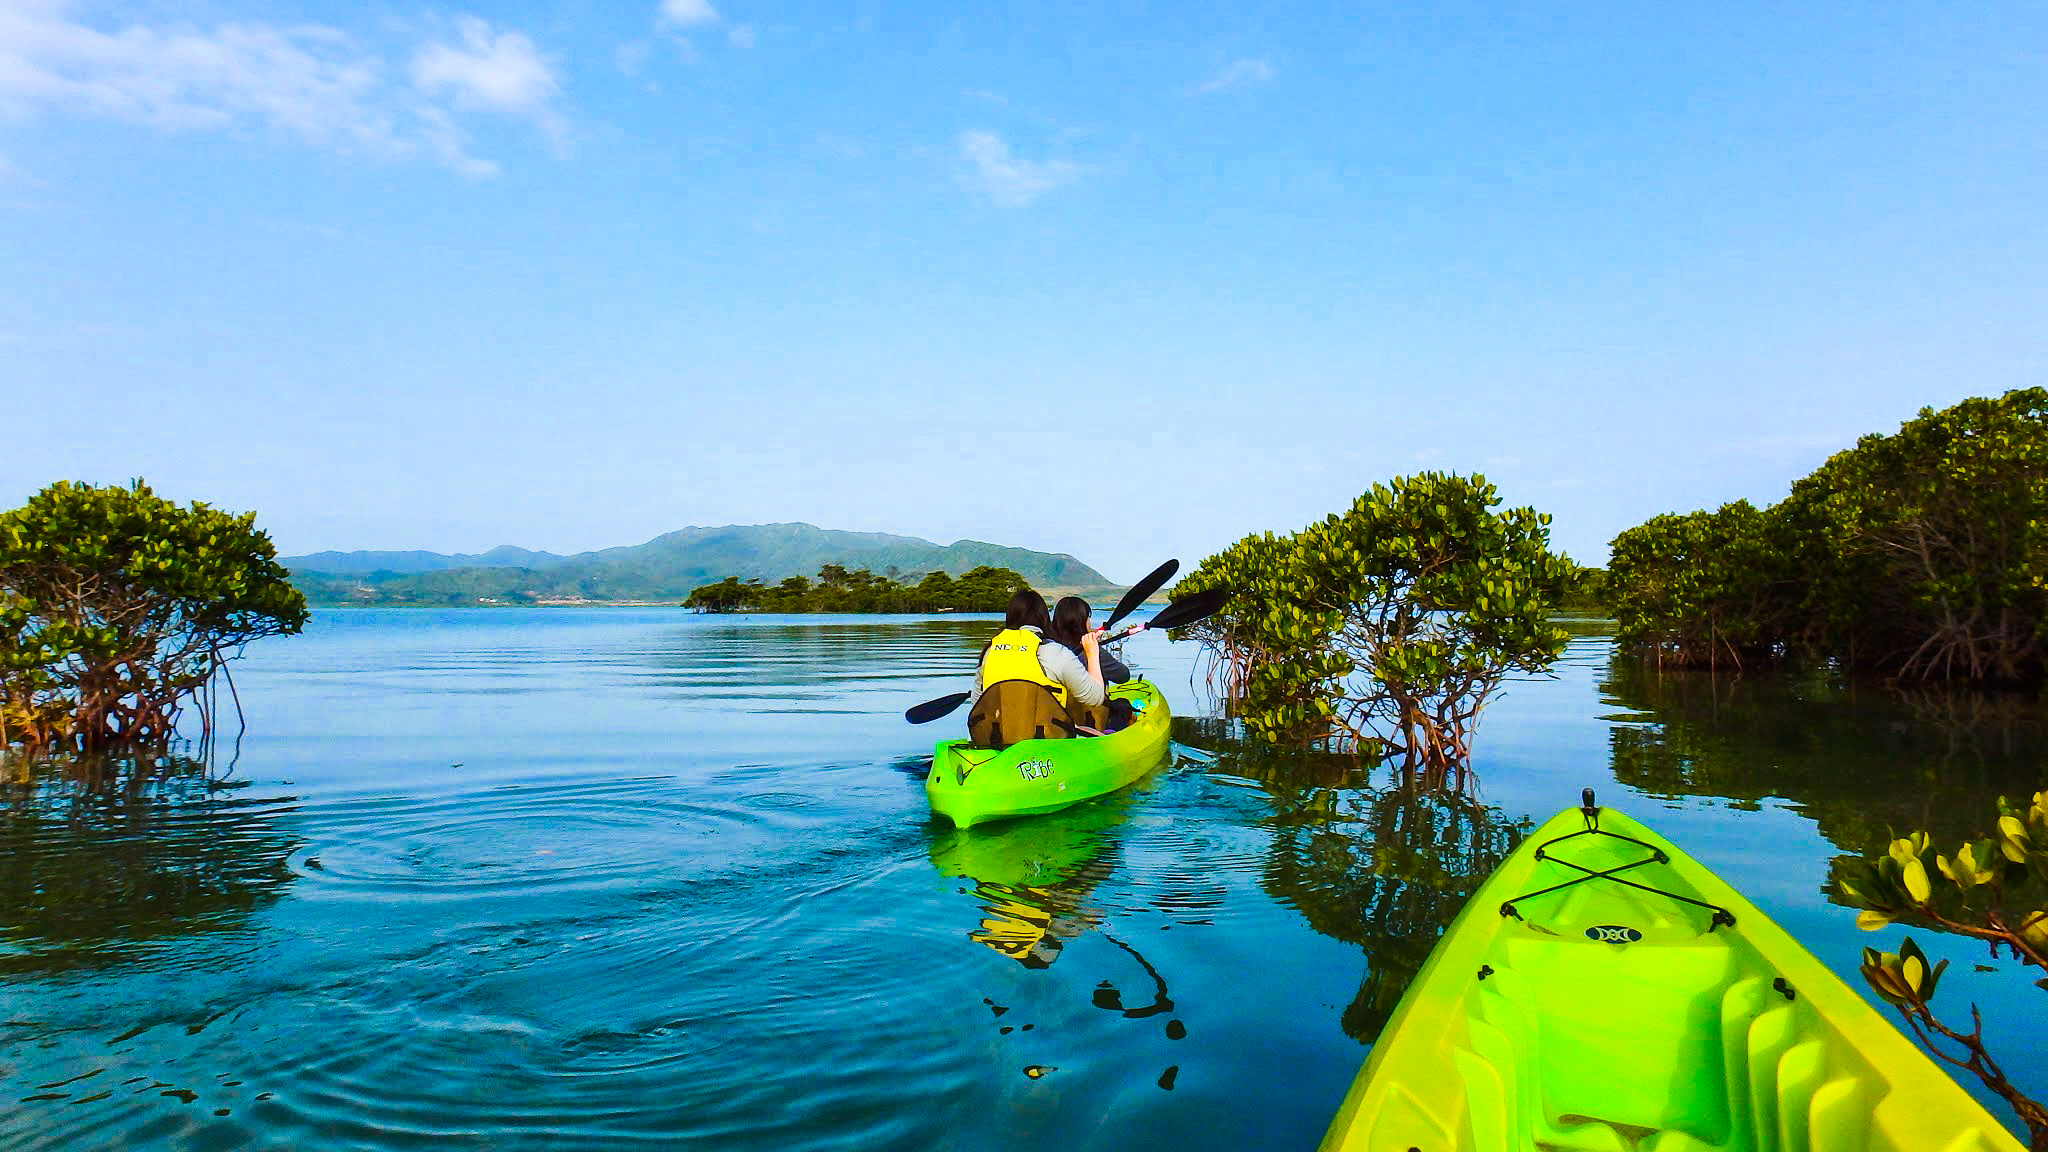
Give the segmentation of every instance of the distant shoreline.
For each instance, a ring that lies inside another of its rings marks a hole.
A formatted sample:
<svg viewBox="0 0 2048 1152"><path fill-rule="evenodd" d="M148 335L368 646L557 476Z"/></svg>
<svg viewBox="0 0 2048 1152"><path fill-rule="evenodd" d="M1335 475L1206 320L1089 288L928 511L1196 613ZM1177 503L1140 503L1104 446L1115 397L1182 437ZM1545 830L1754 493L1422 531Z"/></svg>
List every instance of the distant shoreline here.
<svg viewBox="0 0 2048 1152"><path fill-rule="evenodd" d="M615 607L624 608L674 608L696 615L696 610L684 610L679 599L631 600L553 598L524 600L480 598L460 601L340 600L309 601L309 606L315 610L341 608L489 609L494 608ZM1039 589L1049 601L1067 595L1079 595L1099 607L1114 604L1126 589L1113 586L1105 587ZM710 615L985 615L992 613L938 612L889 613L885 612L797 612L787 613L742 612L738 613L700 613ZM1162 591L1145 601L1145 605L1164 605L1170 598Z"/></svg>

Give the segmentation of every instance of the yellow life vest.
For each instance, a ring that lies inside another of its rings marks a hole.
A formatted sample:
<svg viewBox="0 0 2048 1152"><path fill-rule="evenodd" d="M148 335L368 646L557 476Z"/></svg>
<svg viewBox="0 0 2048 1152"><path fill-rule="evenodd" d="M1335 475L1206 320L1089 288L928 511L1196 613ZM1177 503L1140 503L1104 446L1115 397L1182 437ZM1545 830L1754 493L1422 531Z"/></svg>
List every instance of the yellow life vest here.
<svg viewBox="0 0 2048 1152"><path fill-rule="evenodd" d="M981 684L986 688L1006 680L1021 680L1045 686L1050 689L1059 705L1065 706L1068 700L1067 687L1046 673L1038 657L1038 650L1043 640L1038 633L1022 628L1000 631L992 640L983 657L981 668Z"/></svg>

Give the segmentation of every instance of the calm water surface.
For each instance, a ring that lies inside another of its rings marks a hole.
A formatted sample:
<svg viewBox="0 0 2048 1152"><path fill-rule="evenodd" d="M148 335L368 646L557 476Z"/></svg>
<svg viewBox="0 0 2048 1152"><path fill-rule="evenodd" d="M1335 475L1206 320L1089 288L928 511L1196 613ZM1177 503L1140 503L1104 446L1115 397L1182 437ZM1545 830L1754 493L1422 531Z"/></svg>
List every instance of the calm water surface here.
<svg viewBox="0 0 2048 1152"><path fill-rule="evenodd" d="M67 775L13 773L0 805L0 1148L1313 1148L1401 989L1474 882L1536 820L1575 802L1580 787L1653 824L1743 890L1853 983L1860 947L1901 933L1862 934L1821 892L1829 858L1913 825L1961 836L1997 795L2041 788L2048 744L2037 708L1857 694L1820 684L1659 679L1614 662L1599 626L1587 624L1553 679L1512 684L1480 730L1478 805L1407 802L1339 765L1248 756L1183 722L1174 760L1127 793L1054 816L963 834L931 823L921 787L933 740L954 725L906 726L903 707L962 687L990 618L706 617L638 609L324 610L303 637L259 644L236 674L250 727L232 772L109 788ZM1975 948L1917 936L1957 959L1942 999L1985 1002L1995 1050L2035 1095L2048 1095L2048 998ZM1178 717L1203 711L1193 651L1146 634L1125 655L1166 688Z"/></svg>

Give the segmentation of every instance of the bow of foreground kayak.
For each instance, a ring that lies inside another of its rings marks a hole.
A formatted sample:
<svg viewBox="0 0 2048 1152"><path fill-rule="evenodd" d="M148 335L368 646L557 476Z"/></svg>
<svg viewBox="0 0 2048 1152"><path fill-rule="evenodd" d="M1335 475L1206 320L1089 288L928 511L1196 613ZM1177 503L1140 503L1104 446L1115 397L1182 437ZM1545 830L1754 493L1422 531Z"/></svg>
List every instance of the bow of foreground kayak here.
<svg viewBox="0 0 2048 1152"><path fill-rule="evenodd" d="M925 785L932 810L962 829L999 819L1056 811L1129 785L1166 759L1170 743L1170 713L1163 693L1148 681L1136 680L1109 688L1108 697L1130 702L1136 718L1125 728L1106 736L1022 741L1000 750L976 746L965 740L941 741L936 747L932 771Z"/></svg>
<svg viewBox="0 0 2048 1152"><path fill-rule="evenodd" d="M1349 1092L1321 1146L1351 1152L1705 1152L1819 1152L1834 1149L1892 1152L2022 1152L2016 1139L1857 993L1723 881L1633 819L1590 804L1567 810L1535 831L1473 896L1412 983Z"/></svg>

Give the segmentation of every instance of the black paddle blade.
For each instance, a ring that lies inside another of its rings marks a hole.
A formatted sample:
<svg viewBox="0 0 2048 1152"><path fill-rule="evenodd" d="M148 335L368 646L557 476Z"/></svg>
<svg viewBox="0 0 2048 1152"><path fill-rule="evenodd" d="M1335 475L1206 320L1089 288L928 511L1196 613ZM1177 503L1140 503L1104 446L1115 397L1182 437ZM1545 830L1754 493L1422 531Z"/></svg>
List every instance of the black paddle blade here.
<svg viewBox="0 0 2048 1152"><path fill-rule="evenodd" d="M1129 589L1101 626L1104 631L1115 625L1117 621L1128 615L1162 587L1177 573L1179 566L1178 559L1170 559Z"/></svg>
<svg viewBox="0 0 2048 1152"><path fill-rule="evenodd" d="M905 710L905 719L912 724L923 724L950 714L969 698L972 693L966 692L958 692L917 705Z"/></svg>
<svg viewBox="0 0 2048 1152"><path fill-rule="evenodd" d="M1224 586L1196 592L1176 599L1145 624L1148 629L1159 630L1179 627L1204 619L1220 610L1232 595L1232 590Z"/></svg>

